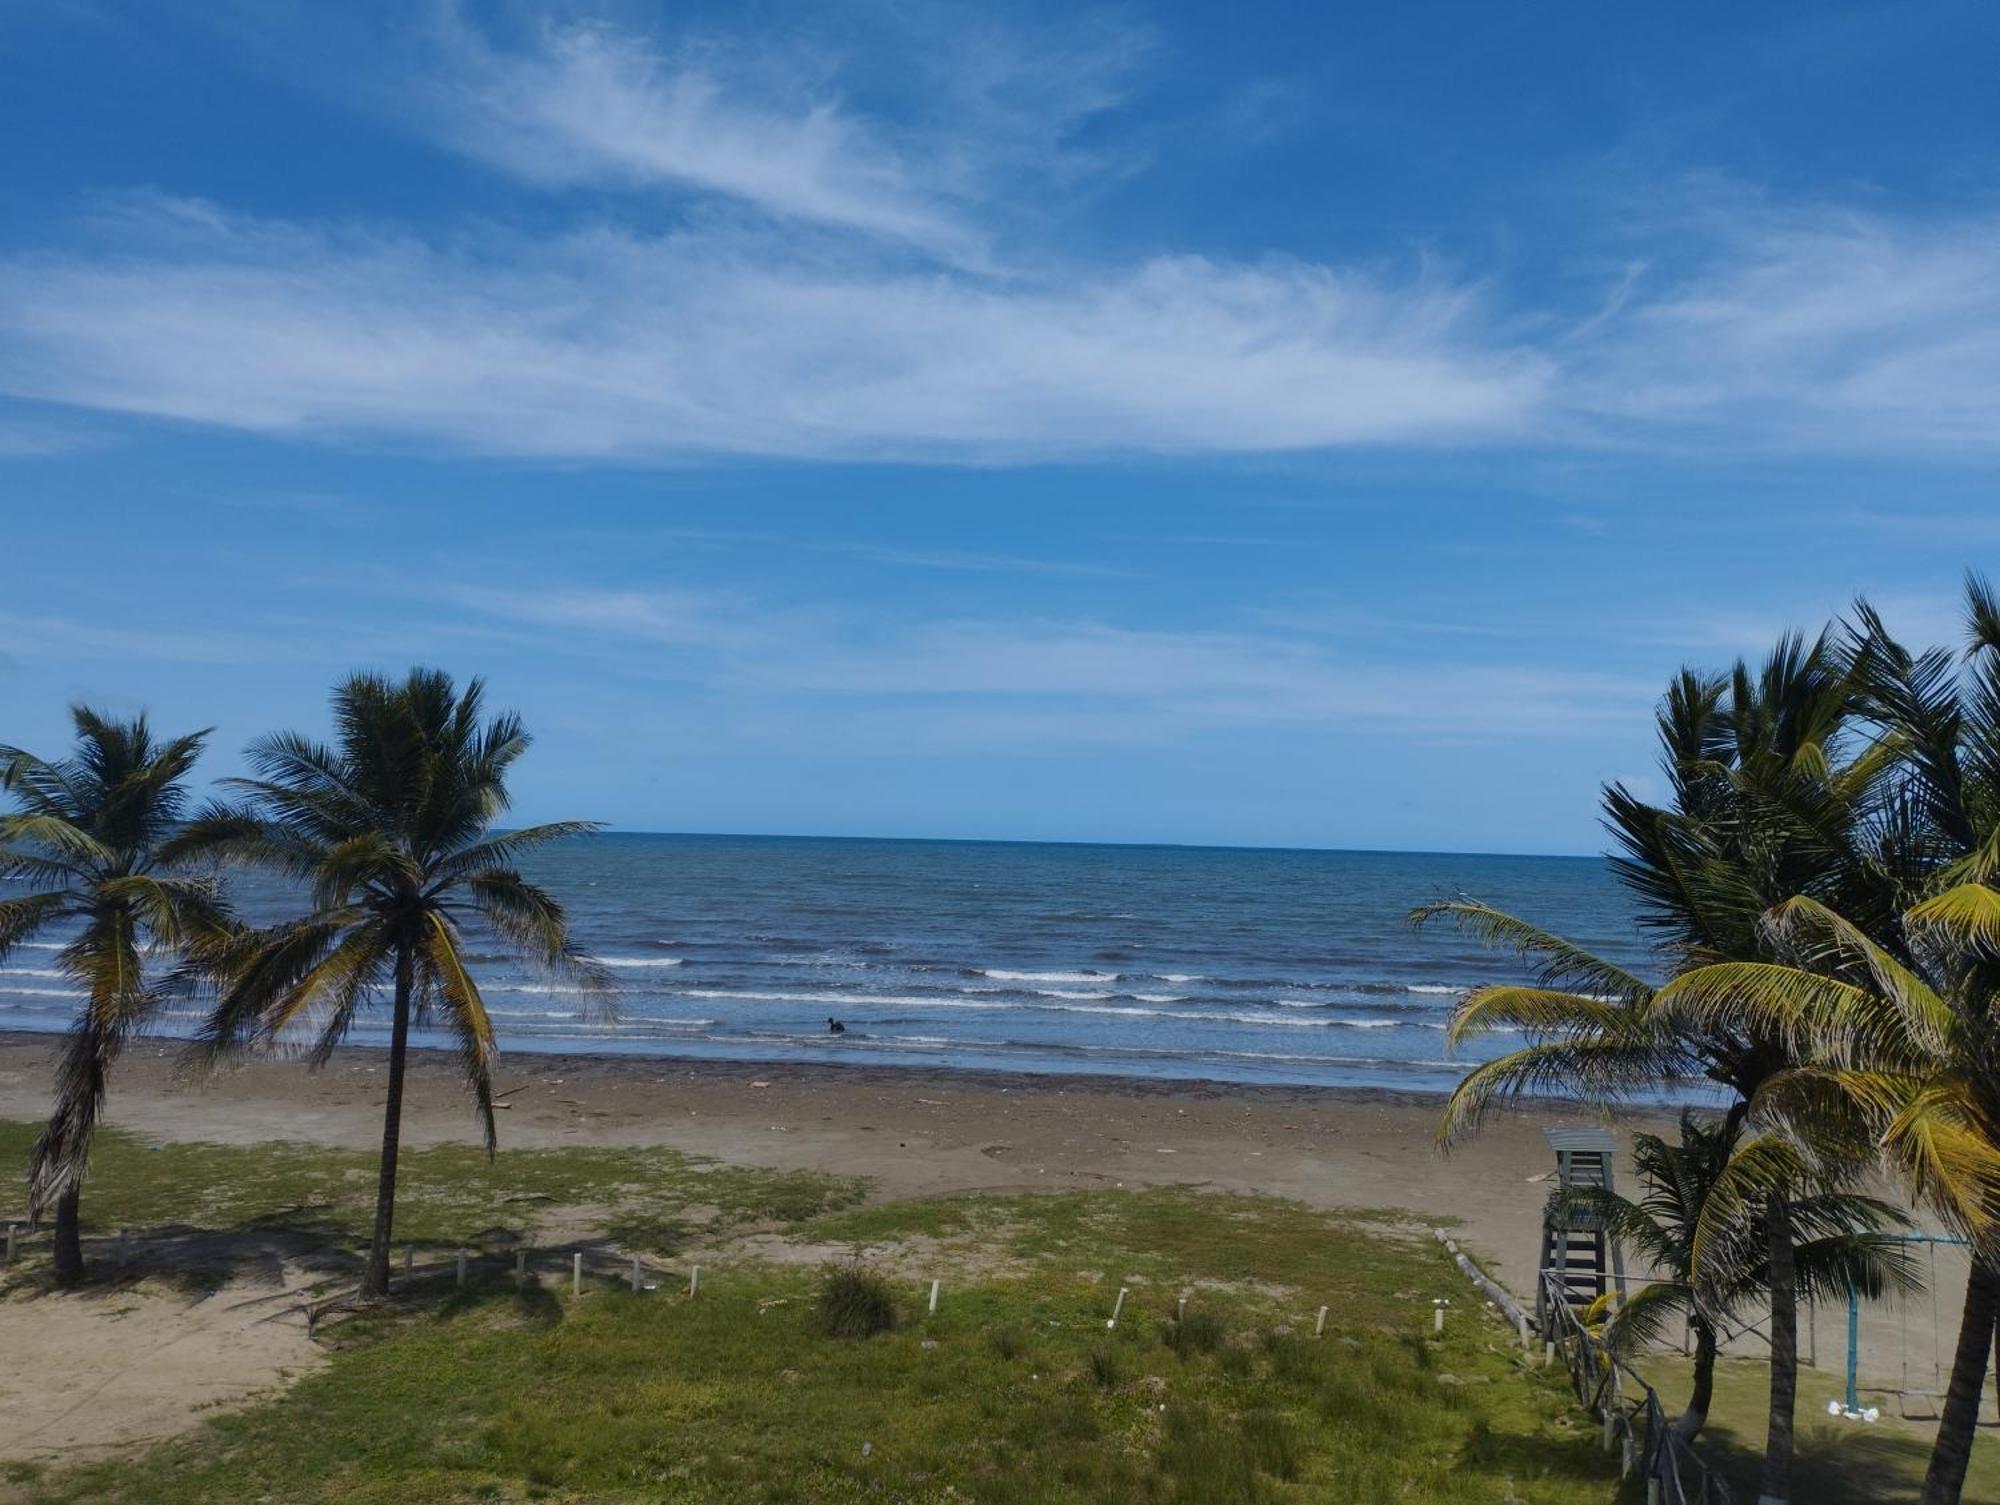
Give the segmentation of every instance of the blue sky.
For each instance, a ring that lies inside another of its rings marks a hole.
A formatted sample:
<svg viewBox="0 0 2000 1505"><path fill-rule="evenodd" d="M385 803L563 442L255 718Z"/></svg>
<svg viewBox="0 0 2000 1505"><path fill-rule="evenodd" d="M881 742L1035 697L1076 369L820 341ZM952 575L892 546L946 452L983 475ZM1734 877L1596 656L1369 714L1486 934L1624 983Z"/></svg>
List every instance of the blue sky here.
<svg viewBox="0 0 2000 1505"><path fill-rule="evenodd" d="M813 6L137 4L56 0L0 16L0 740L53 748L74 698L215 730L214 774L259 730L323 727L325 687L345 668L431 662L485 677L539 735L519 781L521 813L662 829L1559 851L1596 850L1596 786L1651 777L1650 704L1679 663L1722 664L1867 593L1916 641L1953 633L1958 576L1994 555L2000 396L2000 20L1985 6L950 6L903 0Z"/></svg>

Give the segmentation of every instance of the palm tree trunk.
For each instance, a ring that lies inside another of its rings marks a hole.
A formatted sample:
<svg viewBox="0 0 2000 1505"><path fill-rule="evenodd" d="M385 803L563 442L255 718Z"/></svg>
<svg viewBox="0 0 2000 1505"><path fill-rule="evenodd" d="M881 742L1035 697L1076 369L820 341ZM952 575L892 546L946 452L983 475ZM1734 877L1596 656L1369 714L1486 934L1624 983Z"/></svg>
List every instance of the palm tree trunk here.
<svg viewBox="0 0 2000 1505"><path fill-rule="evenodd" d="M1994 1345L1996 1318L2000 1316L2000 1267L1976 1258L1970 1271L1951 1375L1922 1494L1923 1505L1958 1505L1969 1460L1989 1356Z"/></svg>
<svg viewBox="0 0 2000 1505"><path fill-rule="evenodd" d="M57 1199L53 1249L55 1282L61 1288L72 1288L81 1284L87 1275L80 1242L80 1184L73 1183Z"/></svg>
<svg viewBox="0 0 2000 1505"><path fill-rule="evenodd" d="M364 1295L382 1296L388 1293L390 1253L400 1140L400 1125L413 989L414 951L407 939L398 943L395 986L393 1026L378 1185L377 1205L369 1257L361 1288Z"/></svg>
<svg viewBox="0 0 2000 1505"><path fill-rule="evenodd" d="M1794 1255L1788 1198L1781 1193L1771 1196L1767 1212L1771 1314L1770 1336L1771 1348L1768 1430L1758 1505L1789 1505L1794 1443L1797 1378L1797 1298Z"/></svg>
<svg viewBox="0 0 2000 1505"><path fill-rule="evenodd" d="M1692 1442L1705 1425L1712 1401L1714 1373L1718 1345L1713 1326L1698 1317L1692 1324L1695 1336L1695 1349L1693 1359L1692 1389L1686 1409L1672 1426L1683 1442Z"/></svg>

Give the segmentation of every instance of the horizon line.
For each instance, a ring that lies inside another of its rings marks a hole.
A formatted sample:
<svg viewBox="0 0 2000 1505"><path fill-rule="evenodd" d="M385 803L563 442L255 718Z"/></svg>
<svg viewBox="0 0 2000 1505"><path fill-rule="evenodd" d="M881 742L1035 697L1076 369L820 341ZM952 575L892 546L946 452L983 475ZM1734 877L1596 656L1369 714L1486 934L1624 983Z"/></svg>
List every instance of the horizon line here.
<svg viewBox="0 0 2000 1505"><path fill-rule="evenodd" d="M1100 840L988 837L863 835L803 832L742 832L685 830L667 831L605 826L592 836L653 837L688 839L775 841L831 841L939 845L980 845L1112 848L1236 852L1301 853L1339 855L1511 858L1536 860L1603 861L1610 855L1605 852L1525 852L1488 850L1361 847L1152 840Z"/></svg>

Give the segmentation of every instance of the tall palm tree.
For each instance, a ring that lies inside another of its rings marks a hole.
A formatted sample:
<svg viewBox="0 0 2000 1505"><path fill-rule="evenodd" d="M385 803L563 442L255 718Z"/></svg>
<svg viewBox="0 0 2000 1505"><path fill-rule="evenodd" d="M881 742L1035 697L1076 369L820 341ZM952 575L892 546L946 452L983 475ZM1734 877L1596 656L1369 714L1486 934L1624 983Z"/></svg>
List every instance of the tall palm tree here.
<svg viewBox="0 0 2000 1505"><path fill-rule="evenodd" d="M1657 1341L1682 1320L1693 1336L1691 1399L1673 1427L1684 1441L1692 1441L1705 1425L1712 1398L1715 1362L1728 1324L1769 1286L1768 1252L1754 1214L1761 1177L1751 1168L1766 1146L1747 1141L1743 1128L1683 1110L1677 1143L1644 1132L1633 1136L1633 1156L1645 1188L1636 1200L1597 1186L1570 1190L1568 1205L1595 1215L1611 1236L1649 1265L1654 1278L1608 1312L1604 1333L1612 1348L1630 1352ZM1826 1188L1793 1201L1794 1259L1800 1289L1813 1296L1836 1297L1855 1289L1875 1298L1890 1288L1914 1290L1917 1270L1906 1245L1882 1231L1908 1225L1900 1211L1878 1200Z"/></svg>
<svg viewBox="0 0 2000 1505"><path fill-rule="evenodd" d="M1898 875L1876 850L1887 780L1903 750L1896 736L1856 736L1859 690L1854 652L1829 632L1810 641L1788 634L1755 674L1741 663L1726 677L1682 672L1669 688L1657 720L1671 804L1655 806L1616 784L1604 791L1605 823L1615 839L1614 874L1638 902L1640 924L1656 938L1664 970L1671 975L1713 962L1767 957L1771 944L1761 919L1772 906L1799 893L1825 896L1872 920L1895 915ZM1719 1011L1695 1032L1658 1016L1652 983L1546 931L1471 899L1421 907L1413 921L1448 916L1486 943L1512 947L1536 965L1536 985L1476 989L1457 1004L1447 1038L1455 1044L1492 1027L1522 1031L1528 1044L1468 1072L1448 1102L1439 1135L1446 1144L1474 1128L1495 1102L1554 1089L1611 1102L1667 1084L1710 1082L1729 1091L1731 1127L1745 1125L1764 1082L1789 1064L1785 1037ZM1760 1500L1773 1505L1789 1500L1797 1385L1797 1290L1791 1198L1782 1179L1765 1180L1760 1221L1766 1236L1771 1348L1770 1406ZM1793 1121L1758 1126L1816 1135L1795 1160L1766 1151L1762 1162L1773 1170L1795 1162L1824 1179L1824 1162L1859 1159L1866 1148L1831 1134L1852 1124Z"/></svg>
<svg viewBox="0 0 2000 1505"><path fill-rule="evenodd" d="M309 1060L323 1065L368 1005L387 999L391 1035L376 1213L362 1290L375 1296L387 1293L405 1076L411 1028L435 1021L454 1039L491 1154L497 1145L490 1085L498 1042L464 947L466 924L592 994L607 986L601 974L574 950L562 904L515 869L519 856L552 841L598 829L592 822L563 822L507 831L492 828L509 807L505 776L531 740L515 715L483 716L480 680L458 692L446 673L418 669L400 681L359 673L337 686L331 700L337 740L330 748L293 733L265 737L247 750L255 777L229 780L239 801L207 811L190 825L184 849L262 865L299 883L307 893L308 912L231 948L217 963L226 976L206 1036L211 1051L310 1038Z"/></svg>
<svg viewBox="0 0 2000 1505"><path fill-rule="evenodd" d="M1771 965L1703 968L1678 979L1661 997L1667 1013L1693 1018L1725 1006L1734 1017L1754 1011L1766 1031L1787 1033L1803 1067L1771 1083L1774 1097L1793 1099L1792 1116L1861 1112L1917 1197L1976 1241L1951 1376L1925 1485L1925 1505L1952 1505L1962 1492L1980 1396L2000 1314L2000 900L2000 603L1975 576L1967 584L1968 665L1963 673L1950 653L1908 654L1864 605L1858 610L1856 634L1870 713L1903 743L1905 772L1897 838L1919 874L1897 950L1878 944L1873 930L1805 897L1773 909L1765 925L1781 949Z"/></svg>
<svg viewBox="0 0 2000 1505"><path fill-rule="evenodd" d="M158 964L199 937L227 926L226 910L213 880L170 871L161 854L180 826L186 802L185 780L199 756L206 732L157 741L144 716L120 722L78 705L71 711L77 742L70 755L50 762L13 747L0 747L0 787L13 796L17 809L0 817L0 875L28 885L33 892L0 900L0 959L41 934L61 937L55 965L80 989L83 1000L63 1047L56 1078L53 1111L32 1149L28 1171L29 1216L38 1219L52 1203L55 1210L54 1272L58 1284L72 1287L86 1276L80 1237L80 1198L91 1141L107 1095L108 1074L126 1041L155 1015L163 995Z"/></svg>

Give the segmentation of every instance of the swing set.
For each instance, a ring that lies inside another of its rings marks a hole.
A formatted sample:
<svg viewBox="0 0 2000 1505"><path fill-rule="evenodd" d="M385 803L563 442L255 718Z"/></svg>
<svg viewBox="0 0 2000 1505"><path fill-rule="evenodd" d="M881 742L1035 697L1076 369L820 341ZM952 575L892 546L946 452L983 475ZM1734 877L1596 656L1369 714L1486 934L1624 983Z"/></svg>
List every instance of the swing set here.
<svg viewBox="0 0 2000 1505"><path fill-rule="evenodd" d="M1901 1386L1895 1393L1900 1415L1907 1420L1936 1420L1945 1393L1942 1334L1938 1301L1937 1246L1967 1246L1966 1238L1942 1234L1919 1233L1887 1236L1901 1243L1926 1245L1930 1266L1927 1286L1931 1308L1933 1384L1929 1389L1912 1388L1909 1334L1909 1303L1898 1303ZM1878 1411L1861 1407L1858 1382L1860 1346L1860 1295L1850 1283L1847 1294L1847 1335L1844 1402L1829 1402L1828 1414L1852 1420L1875 1421ZM1930 1410L1913 1412L1910 1408L1912 1398L1930 1402Z"/></svg>

